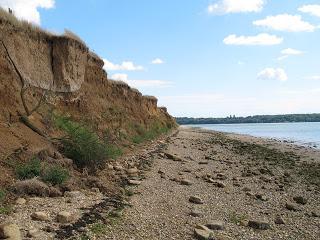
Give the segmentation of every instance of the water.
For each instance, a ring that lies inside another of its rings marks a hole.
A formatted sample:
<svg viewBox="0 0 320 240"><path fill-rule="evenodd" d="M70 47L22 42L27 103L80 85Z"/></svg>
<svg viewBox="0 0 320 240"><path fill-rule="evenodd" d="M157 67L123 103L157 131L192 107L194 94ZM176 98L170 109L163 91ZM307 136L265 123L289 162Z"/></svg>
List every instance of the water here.
<svg viewBox="0 0 320 240"><path fill-rule="evenodd" d="M259 137L272 138L282 140L292 141L300 145L310 146L316 148L320 148L320 122L316 122L310 123L303 122L299 123L265 123L243 124L211 124L191 125L189 126L204 128L204 129L213 130L224 132L243 134Z"/></svg>

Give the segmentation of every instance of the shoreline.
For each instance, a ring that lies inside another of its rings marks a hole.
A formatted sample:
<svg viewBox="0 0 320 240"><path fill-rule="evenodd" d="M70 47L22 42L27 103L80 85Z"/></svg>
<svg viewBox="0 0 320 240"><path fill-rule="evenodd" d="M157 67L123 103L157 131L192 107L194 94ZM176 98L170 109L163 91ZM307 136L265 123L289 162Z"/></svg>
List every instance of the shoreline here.
<svg viewBox="0 0 320 240"><path fill-rule="evenodd" d="M320 142L307 142L302 140L298 140L290 138L284 138L278 137L280 138L275 137L261 136L256 136L248 134L242 133L231 132L215 130L213 129L208 129L203 127L197 126L192 126L191 124L189 125L180 125L180 127L189 129L188 128L193 129L191 128L199 129L216 132L225 134L234 135L241 135L254 138L258 138L273 141L278 142L284 144L288 144L314 150L319 151L320 151ZM207 124L202 124L205 125Z"/></svg>

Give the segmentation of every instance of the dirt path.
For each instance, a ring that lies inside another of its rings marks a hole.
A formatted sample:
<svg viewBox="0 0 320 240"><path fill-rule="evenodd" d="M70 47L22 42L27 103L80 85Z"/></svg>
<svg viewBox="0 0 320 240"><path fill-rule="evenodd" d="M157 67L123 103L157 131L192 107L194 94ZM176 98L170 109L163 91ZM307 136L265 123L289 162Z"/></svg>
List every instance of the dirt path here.
<svg viewBox="0 0 320 240"><path fill-rule="evenodd" d="M150 171L146 173L146 179L138 186L129 188L136 193L129 199L133 207L125 209L122 217L108 228L107 232L99 239L128 239L135 240L146 239L150 240L171 239L187 240L197 238L194 234L195 226L199 224L207 224L213 221L219 221L214 227L224 229L211 231L216 239L319 239L320 233L320 220L319 216L320 206L319 180L311 177L318 177L317 172L306 180L299 176L303 161L320 161L320 152L253 138L234 136L225 137L218 134L203 131L187 129L180 129L179 133L170 139L165 153L171 154L158 153L154 160L153 166ZM204 204L194 204L189 201L190 196L198 196ZM268 230L256 230L255 227L268 228ZM307 201L305 205L297 203ZM243 140L249 141L248 145ZM173 158L170 154L177 156Z"/></svg>

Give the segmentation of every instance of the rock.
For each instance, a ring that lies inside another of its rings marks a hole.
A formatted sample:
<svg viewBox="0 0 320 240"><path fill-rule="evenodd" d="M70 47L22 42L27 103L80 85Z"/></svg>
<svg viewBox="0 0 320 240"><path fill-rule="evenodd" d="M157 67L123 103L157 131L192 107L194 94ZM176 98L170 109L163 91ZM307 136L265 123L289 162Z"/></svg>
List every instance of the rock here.
<svg viewBox="0 0 320 240"><path fill-rule="evenodd" d="M264 195L259 193L255 195L256 198L262 201L266 201L269 199Z"/></svg>
<svg viewBox="0 0 320 240"><path fill-rule="evenodd" d="M299 204L303 205L307 204L308 200L305 198L301 196L297 196L293 198L294 201Z"/></svg>
<svg viewBox="0 0 320 240"><path fill-rule="evenodd" d="M199 165L206 165L210 162L206 161L201 161L200 160Z"/></svg>
<svg viewBox="0 0 320 240"><path fill-rule="evenodd" d="M70 212L64 211L60 212L57 215L57 222L64 224L72 222L74 219L74 217Z"/></svg>
<svg viewBox="0 0 320 240"><path fill-rule="evenodd" d="M248 225L250 227L256 229L263 230L267 230L271 228L271 226L268 222L264 221L253 220L249 220Z"/></svg>
<svg viewBox="0 0 320 240"><path fill-rule="evenodd" d="M172 160L175 161L181 161L183 160L179 157L169 153L164 153L167 158Z"/></svg>
<svg viewBox="0 0 320 240"><path fill-rule="evenodd" d="M227 186L222 182L218 181L214 181L213 184L218 187L220 188L224 188Z"/></svg>
<svg viewBox="0 0 320 240"><path fill-rule="evenodd" d="M92 190L91 191L96 193L100 193L100 189L95 187L94 187L90 189Z"/></svg>
<svg viewBox="0 0 320 240"><path fill-rule="evenodd" d="M47 213L43 212L34 212L31 216L32 219L38 221L48 221L49 219L49 217Z"/></svg>
<svg viewBox="0 0 320 240"><path fill-rule="evenodd" d="M194 234L196 238L196 239L201 240L208 240L211 236L212 238L213 234L212 231L205 226L201 225L198 225L194 230Z"/></svg>
<svg viewBox="0 0 320 240"><path fill-rule="evenodd" d="M196 204L203 204L203 201L200 197L196 196L192 196L189 198L189 202Z"/></svg>
<svg viewBox="0 0 320 240"><path fill-rule="evenodd" d="M24 198L19 198L14 202L18 205L25 205L26 203L26 199Z"/></svg>
<svg viewBox="0 0 320 240"><path fill-rule="evenodd" d="M320 212L312 211L311 214L312 217L320 218Z"/></svg>
<svg viewBox="0 0 320 240"><path fill-rule="evenodd" d="M193 184L190 180L187 179L183 179L180 181L181 185L184 185L189 186Z"/></svg>
<svg viewBox="0 0 320 240"><path fill-rule="evenodd" d="M137 168L129 168L131 169L127 169L127 171L126 171L128 175L133 176L133 175L137 175L139 171Z"/></svg>
<svg viewBox="0 0 320 240"><path fill-rule="evenodd" d="M298 205L297 207L294 203L287 202L285 206L287 207L285 208L291 211L299 211Z"/></svg>
<svg viewBox="0 0 320 240"><path fill-rule="evenodd" d="M122 171L125 169L123 167L119 165L116 165L112 168L114 168L114 170L118 171Z"/></svg>
<svg viewBox="0 0 320 240"><path fill-rule="evenodd" d="M282 217L278 215L278 217L277 215L274 221L275 223L276 224L278 225L285 224L285 222Z"/></svg>
<svg viewBox="0 0 320 240"><path fill-rule="evenodd" d="M130 180L132 179L128 180L128 183L131 185L139 185L143 182L136 180Z"/></svg>
<svg viewBox="0 0 320 240"><path fill-rule="evenodd" d="M211 230L223 230L224 228L224 223L221 221L212 221L208 223L207 222L206 227L207 227Z"/></svg>
<svg viewBox="0 0 320 240"><path fill-rule="evenodd" d="M191 209L190 215L194 217L201 217L203 215L202 212L198 211L200 210L193 209L192 211Z"/></svg>
<svg viewBox="0 0 320 240"><path fill-rule="evenodd" d="M19 227L15 224L7 223L9 224L4 224L0 225L0 239L18 240L22 240L22 239Z"/></svg>
<svg viewBox="0 0 320 240"><path fill-rule="evenodd" d="M249 187L245 187L241 190L245 192L250 192L251 190Z"/></svg>
<svg viewBox="0 0 320 240"><path fill-rule="evenodd" d="M14 192L19 195L33 195L45 197L43 196L49 196L50 190L48 186L43 182L40 181L36 178L32 178L34 179L30 179L16 182L13 187Z"/></svg>
<svg viewBox="0 0 320 240"><path fill-rule="evenodd" d="M37 237L38 233L39 233L38 229L32 228L28 230L27 235L28 238L33 238Z"/></svg>

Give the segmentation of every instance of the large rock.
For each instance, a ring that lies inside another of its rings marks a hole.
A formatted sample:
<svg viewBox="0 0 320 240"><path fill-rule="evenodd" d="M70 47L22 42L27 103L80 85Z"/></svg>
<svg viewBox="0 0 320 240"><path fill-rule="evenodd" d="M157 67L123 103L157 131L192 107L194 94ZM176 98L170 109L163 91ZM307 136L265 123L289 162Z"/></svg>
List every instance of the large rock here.
<svg viewBox="0 0 320 240"><path fill-rule="evenodd" d="M213 238L213 232L205 226L201 225L197 225L195 229L194 230L194 235L196 239L201 240L207 240L211 238L212 236Z"/></svg>
<svg viewBox="0 0 320 240"><path fill-rule="evenodd" d="M63 212L59 212L57 215L57 222L64 224L72 222L74 219L74 215L69 212L65 211L61 211Z"/></svg>
<svg viewBox="0 0 320 240"><path fill-rule="evenodd" d="M189 198L189 202L196 204L203 204L203 201L200 197L196 196L192 196Z"/></svg>
<svg viewBox="0 0 320 240"><path fill-rule="evenodd" d="M47 213L39 211L40 212L34 212L31 216L32 219L38 221L48 221L49 219L49 217Z"/></svg>
<svg viewBox="0 0 320 240"><path fill-rule="evenodd" d="M303 205L307 204L308 200L302 196L297 196L293 198L294 201L299 204Z"/></svg>
<svg viewBox="0 0 320 240"><path fill-rule="evenodd" d="M267 230L271 228L271 226L267 221L253 220L249 220L248 225L249 227L260 230Z"/></svg>
<svg viewBox="0 0 320 240"><path fill-rule="evenodd" d="M9 224L11 223L7 224L0 225L0 239L18 240L20 240L22 239L21 234L19 228L16 224Z"/></svg>
<svg viewBox="0 0 320 240"><path fill-rule="evenodd" d="M13 187L15 193L19 195L26 195L45 196L49 196L50 194L50 188L43 182L42 182L36 178L32 179L30 179L16 182Z"/></svg>
<svg viewBox="0 0 320 240"><path fill-rule="evenodd" d="M212 221L208 223L207 222L206 227L207 227L212 230L223 230L224 228L224 223L221 221Z"/></svg>

